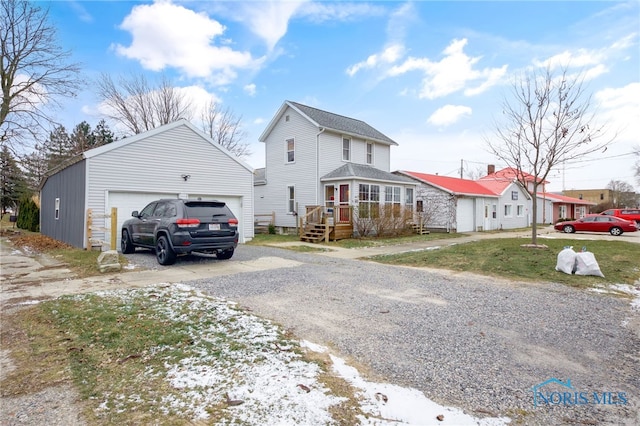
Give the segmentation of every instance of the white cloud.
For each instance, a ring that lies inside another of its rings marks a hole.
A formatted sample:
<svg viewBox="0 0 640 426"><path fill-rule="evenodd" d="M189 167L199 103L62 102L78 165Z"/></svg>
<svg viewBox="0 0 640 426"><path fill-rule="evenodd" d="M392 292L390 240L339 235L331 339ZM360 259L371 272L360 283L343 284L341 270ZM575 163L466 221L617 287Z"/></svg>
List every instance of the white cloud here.
<svg viewBox="0 0 640 426"><path fill-rule="evenodd" d="M593 95L598 107L597 116L598 121L605 123L611 133L618 132L617 142L628 143L629 147L637 143L637 135L640 134L640 82L635 82L619 88L609 88L598 91Z"/></svg>
<svg viewBox="0 0 640 426"><path fill-rule="evenodd" d="M73 10L81 21L89 23L93 22L94 20L92 16L80 2L73 0L68 2L68 4Z"/></svg>
<svg viewBox="0 0 640 426"><path fill-rule="evenodd" d="M567 50L552 56L542 61L536 60L533 61L534 65L540 67L554 69L568 67L576 67L580 68L600 64L605 58L602 52L584 49L579 49L574 52Z"/></svg>
<svg viewBox="0 0 640 426"><path fill-rule="evenodd" d="M419 58L409 57L403 63L393 67L388 72L388 76L398 76L414 70L424 71L424 76L418 98L436 99L464 89L468 84L478 81L479 85L474 88L465 90L465 95L470 96L479 94L498 83L506 73L507 65L497 68L486 68L479 70L473 68L483 57L470 57L463 52L468 39L455 39L443 51L444 57L438 62L433 62L427 58Z"/></svg>
<svg viewBox="0 0 640 426"><path fill-rule="evenodd" d="M209 78L216 84L225 84L237 77L234 69L256 67L260 62L252 59L251 53L235 51L227 46L216 46L211 44L224 33L225 27L203 13L198 13L180 6L165 2L135 6L119 27L131 33L133 39L130 46L114 45L115 51L122 56L140 61L143 67L155 71L159 71L167 67L174 67L190 77Z"/></svg>
<svg viewBox="0 0 640 426"><path fill-rule="evenodd" d="M312 22L319 23L330 21L352 21L362 17L376 16L380 16L387 12L385 8L375 4L360 2L314 2L305 2L297 11L295 16L304 18Z"/></svg>
<svg viewBox="0 0 640 426"><path fill-rule="evenodd" d="M256 85L252 83L253 84L248 84L243 87L243 90L250 96L255 96L256 92Z"/></svg>
<svg viewBox="0 0 640 426"><path fill-rule="evenodd" d="M263 118L259 117L260 118L256 118L253 122L253 124L262 124L267 121Z"/></svg>
<svg viewBox="0 0 640 426"><path fill-rule="evenodd" d="M262 38L266 43L269 50L272 50L280 39L285 35L288 29L288 24L291 18L306 0L296 1L262 0L253 2L233 3L236 7L240 6L242 16L241 20L248 24L252 32Z"/></svg>
<svg viewBox="0 0 640 426"><path fill-rule="evenodd" d="M465 116L469 116L472 114L472 110L470 107L458 105L445 105L437 110L428 118L427 122L430 124L441 127L447 126L453 124L458 121Z"/></svg>
<svg viewBox="0 0 640 426"><path fill-rule="evenodd" d="M359 71L363 69L370 69L375 68L383 64L392 64L402 57L404 53L404 46L400 44L394 44L386 47L382 52L371 55L364 61L355 64L349 67L346 71L349 76L354 76Z"/></svg>

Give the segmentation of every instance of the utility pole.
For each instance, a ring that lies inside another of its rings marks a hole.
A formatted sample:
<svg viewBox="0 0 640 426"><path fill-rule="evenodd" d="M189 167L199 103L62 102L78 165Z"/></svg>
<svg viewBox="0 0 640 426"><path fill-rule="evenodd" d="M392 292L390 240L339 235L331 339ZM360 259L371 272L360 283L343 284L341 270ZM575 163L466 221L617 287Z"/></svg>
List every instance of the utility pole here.
<svg viewBox="0 0 640 426"><path fill-rule="evenodd" d="M460 174L460 179L463 179L463 161L465 160L461 159Z"/></svg>

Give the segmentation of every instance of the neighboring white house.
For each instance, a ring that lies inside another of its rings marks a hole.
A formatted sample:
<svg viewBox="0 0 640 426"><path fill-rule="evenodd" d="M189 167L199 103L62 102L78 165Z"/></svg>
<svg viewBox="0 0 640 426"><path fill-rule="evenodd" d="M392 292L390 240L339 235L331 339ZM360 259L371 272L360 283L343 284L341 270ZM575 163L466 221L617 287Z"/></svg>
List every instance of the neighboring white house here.
<svg viewBox="0 0 640 426"><path fill-rule="evenodd" d="M339 115L290 101L285 101L259 138L265 145L265 170L257 169L254 178L255 214L275 214L275 226L282 228L295 228L298 214L304 214L306 208L312 206L323 206L328 209L340 206L355 206L360 208L390 204L407 206L413 209L415 205L415 183L410 179L390 173L390 148L397 143L363 121Z"/></svg>
<svg viewBox="0 0 640 426"><path fill-rule="evenodd" d="M240 243L253 239L253 169L185 120L180 120L161 127L84 152L73 164L47 177L41 185L41 229L44 234L80 247L86 246L86 209L92 209L98 227L110 228L110 220L102 218L113 207L117 207L118 248L122 223L129 218L133 210L140 210L151 201L161 198L186 198L225 201L239 221ZM96 240L108 240L103 230L95 229L92 234Z"/></svg>
<svg viewBox="0 0 640 426"><path fill-rule="evenodd" d="M464 232L503 229L511 229L529 226L530 222L531 198L522 185L512 179L488 177L482 178L477 181L408 171L397 171L396 174L412 178L421 185L416 190L417 209L425 221L428 229L443 229L447 231Z"/></svg>
<svg viewBox="0 0 640 426"><path fill-rule="evenodd" d="M499 196L476 181L451 177L408 171L398 171L393 173L414 179L419 185L416 190L416 211L421 216L425 226L430 229L441 229L446 231L465 232L498 229L499 225L498 214Z"/></svg>
<svg viewBox="0 0 640 426"><path fill-rule="evenodd" d="M498 196L497 214L492 210L492 218L496 219L494 222L498 229L511 229L527 227L531 225L533 219L532 214L532 199L528 192L519 182L514 179L500 178L495 178L490 175L475 181L491 191ZM490 229L497 229L494 226Z"/></svg>

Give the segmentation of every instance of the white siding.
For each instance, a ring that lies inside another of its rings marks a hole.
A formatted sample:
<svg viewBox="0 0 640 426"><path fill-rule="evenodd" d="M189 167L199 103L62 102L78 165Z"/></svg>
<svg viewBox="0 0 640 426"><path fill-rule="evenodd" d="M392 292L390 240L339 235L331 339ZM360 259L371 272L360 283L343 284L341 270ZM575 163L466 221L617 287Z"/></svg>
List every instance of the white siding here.
<svg viewBox="0 0 640 426"><path fill-rule="evenodd" d="M342 136L351 138L350 162L362 164L366 164L366 139L328 131L321 132L309 120L287 106L265 139L266 186L255 186L256 204L255 212L260 215L275 212L276 226L295 227L297 218L287 212L287 186L294 185L299 214L304 214L306 206L324 204L324 187L320 182L320 177L348 163L342 159ZM390 168L389 146L374 142L374 167L389 172ZM286 163L285 140L295 138L295 163ZM351 187L351 198L355 188Z"/></svg>
<svg viewBox="0 0 640 426"><path fill-rule="evenodd" d="M316 136L318 132L317 128L291 108L287 108L265 141L266 185L259 190L261 198L257 202L257 213L263 214L275 212L275 218L276 226L291 227L296 227L296 216L289 214L287 206L287 187L291 185L295 186L295 198L300 212L304 212L304 206L317 204L322 202L322 193L317 193L318 171L316 165ZM295 160L292 164L286 162L285 140L290 138L295 138Z"/></svg>
<svg viewBox="0 0 640 426"><path fill-rule="evenodd" d="M498 203L498 225L499 229L513 229L526 227L530 225L531 217L531 201L527 198L527 194L517 184L513 183L500 195ZM523 216L517 216L517 205L523 205L524 209ZM511 205L511 215L506 217L505 213L505 205ZM516 192L518 200L512 200L512 192Z"/></svg>
<svg viewBox="0 0 640 426"><path fill-rule="evenodd" d="M156 193L185 195L192 194L205 194L214 198L239 197L242 210L237 219L243 221L241 241L250 240L253 236L253 190L252 171L229 156L186 125L178 125L128 144L126 140L113 143L123 145L87 158L87 207L99 213L108 207L109 192L130 193ZM182 175L189 175L188 181L183 179Z"/></svg>
<svg viewBox="0 0 640 426"><path fill-rule="evenodd" d="M458 198L456 212L456 232L471 232L475 231L475 207L473 198Z"/></svg>

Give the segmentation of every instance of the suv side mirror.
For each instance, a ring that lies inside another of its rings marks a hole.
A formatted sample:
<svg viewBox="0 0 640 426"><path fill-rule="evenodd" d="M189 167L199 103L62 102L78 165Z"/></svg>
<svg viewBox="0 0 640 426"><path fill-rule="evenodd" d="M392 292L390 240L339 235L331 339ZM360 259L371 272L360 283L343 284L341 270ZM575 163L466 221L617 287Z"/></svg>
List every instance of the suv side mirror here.
<svg viewBox="0 0 640 426"><path fill-rule="evenodd" d="M131 214L132 217L139 217L139 212L137 211L133 211Z"/></svg>

